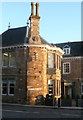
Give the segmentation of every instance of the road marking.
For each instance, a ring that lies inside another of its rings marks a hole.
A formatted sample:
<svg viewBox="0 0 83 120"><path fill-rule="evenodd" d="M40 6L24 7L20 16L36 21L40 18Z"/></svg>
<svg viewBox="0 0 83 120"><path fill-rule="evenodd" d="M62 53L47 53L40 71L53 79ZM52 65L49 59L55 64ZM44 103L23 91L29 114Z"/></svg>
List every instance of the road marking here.
<svg viewBox="0 0 83 120"><path fill-rule="evenodd" d="M29 112L25 110L20 111L14 110L3 110L1 111L12 112L16 112L27 113L40 113L38 112Z"/></svg>
<svg viewBox="0 0 83 120"><path fill-rule="evenodd" d="M62 114L60 115L72 116L81 116L81 114L68 114L64 113L66 114Z"/></svg>
<svg viewBox="0 0 83 120"><path fill-rule="evenodd" d="M31 112L34 113L40 113L38 112Z"/></svg>

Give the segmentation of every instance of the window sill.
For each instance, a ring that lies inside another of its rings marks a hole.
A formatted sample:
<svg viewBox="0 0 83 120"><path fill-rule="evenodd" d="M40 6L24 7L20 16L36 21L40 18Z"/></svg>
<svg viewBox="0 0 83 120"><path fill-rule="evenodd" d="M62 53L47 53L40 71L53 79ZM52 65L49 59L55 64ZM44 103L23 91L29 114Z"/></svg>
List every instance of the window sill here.
<svg viewBox="0 0 83 120"><path fill-rule="evenodd" d="M16 68L16 66L2 66L3 69L8 68L6 69L11 68Z"/></svg>
<svg viewBox="0 0 83 120"><path fill-rule="evenodd" d="M46 68L49 69L57 69L55 67L53 68Z"/></svg>
<svg viewBox="0 0 83 120"><path fill-rule="evenodd" d="M10 94L7 96L14 96L14 94Z"/></svg>
<svg viewBox="0 0 83 120"><path fill-rule="evenodd" d="M2 96L7 96L7 94L2 94Z"/></svg>
<svg viewBox="0 0 83 120"><path fill-rule="evenodd" d="M69 73L62 73L65 74L71 74Z"/></svg>

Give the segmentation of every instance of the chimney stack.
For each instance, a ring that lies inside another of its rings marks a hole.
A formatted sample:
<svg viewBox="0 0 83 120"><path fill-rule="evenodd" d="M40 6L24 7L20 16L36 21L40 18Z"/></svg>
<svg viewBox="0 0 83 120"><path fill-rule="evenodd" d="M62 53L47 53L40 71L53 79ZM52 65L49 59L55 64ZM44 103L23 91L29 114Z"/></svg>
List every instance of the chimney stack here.
<svg viewBox="0 0 83 120"><path fill-rule="evenodd" d="M31 16L35 16L39 16L39 3L33 4L35 3L33 2L31 2ZM36 6L36 15L34 13L34 5Z"/></svg>

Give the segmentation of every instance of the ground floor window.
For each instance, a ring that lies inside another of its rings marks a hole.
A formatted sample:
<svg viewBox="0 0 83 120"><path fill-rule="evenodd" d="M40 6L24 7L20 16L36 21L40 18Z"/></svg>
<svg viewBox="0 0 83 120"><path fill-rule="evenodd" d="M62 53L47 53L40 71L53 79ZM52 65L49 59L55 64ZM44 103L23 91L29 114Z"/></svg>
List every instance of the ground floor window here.
<svg viewBox="0 0 83 120"><path fill-rule="evenodd" d="M83 81L81 84L81 94L83 94Z"/></svg>
<svg viewBox="0 0 83 120"><path fill-rule="evenodd" d="M48 80L48 91L49 95L54 95L54 80L50 80L52 79Z"/></svg>
<svg viewBox="0 0 83 120"><path fill-rule="evenodd" d="M15 86L15 81L7 80L6 81L2 81L2 95L5 95L14 96Z"/></svg>
<svg viewBox="0 0 83 120"><path fill-rule="evenodd" d="M3 95L7 95L7 84L8 83L4 82L2 84L2 93Z"/></svg>
<svg viewBox="0 0 83 120"><path fill-rule="evenodd" d="M13 81L11 82L9 82L9 83L8 90L9 88L8 94L10 95L14 95L15 82Z"/></svg>

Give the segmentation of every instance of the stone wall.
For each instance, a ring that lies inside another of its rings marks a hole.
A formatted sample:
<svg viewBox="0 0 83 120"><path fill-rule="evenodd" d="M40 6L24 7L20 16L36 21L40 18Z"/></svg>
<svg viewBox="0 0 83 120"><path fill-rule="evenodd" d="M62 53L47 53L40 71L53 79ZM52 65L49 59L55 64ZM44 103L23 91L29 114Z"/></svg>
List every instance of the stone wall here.
<svg viewBox="0 0 83 120"><path fill-rule="evenodd" d="M7 50L7 49L4 51L2 52L10 52L14 51L15 52L16 60L16 66L14 67L3 67L2 71L3 79L8 78L8 79L13 78L14 78L15 82L15 92L14 96L10 96L8 95L4 96L3 94L3 102L13 102L22 103L26 101L26 91L27 93L26 84L26 56L24 54L25 49L23 48L15 48L17 49L12 49L8 50L10 49Z"/></svg>

